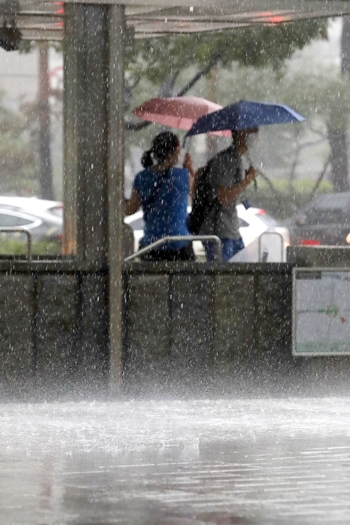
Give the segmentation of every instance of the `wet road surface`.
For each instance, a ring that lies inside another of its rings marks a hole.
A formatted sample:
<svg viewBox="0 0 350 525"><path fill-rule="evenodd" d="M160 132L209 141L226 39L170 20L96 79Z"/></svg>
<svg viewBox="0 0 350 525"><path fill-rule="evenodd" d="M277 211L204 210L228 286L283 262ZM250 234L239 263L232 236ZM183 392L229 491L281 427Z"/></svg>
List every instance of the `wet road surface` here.
<svg viewBox="0 0 350 525"><path fill-rule="evenodd" d="M5 525L107 525L112 524L145 525L195 525L206 524L279 525L350 524L350 399L340 398L317 399L181 401L138 401L107 403L88 403L0 405L0 524Z"/></svg>

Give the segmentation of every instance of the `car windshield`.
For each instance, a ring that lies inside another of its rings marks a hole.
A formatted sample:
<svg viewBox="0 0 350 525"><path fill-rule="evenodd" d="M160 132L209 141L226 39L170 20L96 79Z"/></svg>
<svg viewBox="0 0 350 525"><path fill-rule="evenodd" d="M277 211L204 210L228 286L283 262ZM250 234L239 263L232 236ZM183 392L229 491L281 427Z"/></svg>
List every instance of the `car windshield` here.
<svg viewBox="0 0 350 525"><path fill-rule="evenodd" d="M311 208L306 214L306 223L311 225L326 224L338 224L348 220L347 214L342 209L338 208Z"/></svg>
<svg viewBox="0 0 350 525"><path fill-rule="evenodd" d="M48 210L51 214L63 219L63 207L61 206L56 206L58 207L53 207L48 209Z"/></svg>
<svg viewBox="0 0 350 525"><path fill-rule="evenodd" d="M243 218L238 217L238 227L240 228L244 227L248 227L249 225L249 223L242 219Z"/></svg>
<svg viewBox="0 0 350 525"><path fill-rule="evenodd" d="M25 218L12 215L8 214L0 213L0 227L18 227L30 224L32 222L31 221ZM34 218L33 221L34 223Z"/></svg>
<svg viewBox="0 0 350 525"><path fill-rule="evenodd" d="M132 228L134 230L144 230L144 221L142 217L139 218L135 220L130 222L129 224Z"/></svg>

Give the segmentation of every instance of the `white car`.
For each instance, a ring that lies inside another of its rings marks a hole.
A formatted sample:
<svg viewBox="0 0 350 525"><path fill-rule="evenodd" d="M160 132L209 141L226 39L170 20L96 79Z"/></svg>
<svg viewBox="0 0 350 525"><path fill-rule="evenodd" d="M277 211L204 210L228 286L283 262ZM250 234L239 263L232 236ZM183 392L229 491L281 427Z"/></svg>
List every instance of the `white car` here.
<svg viewBox="0 0 350 525"><path fill-rule="evenodd" d="M290 242L290 238L288 229L280 225L262 209L250 207L246 209L243 204L237 204L237 213L239 221L239 228L245 247L232 258L229 262L282 262L286 260L286 249ZM133 229L134 237L134 247L135 253L139 248L139 242L143 235L144 224L142 211L139 211L134 214L129 216L124 219L125 223ZM199 240L193 243L194 250L198 260L205 260L205 254L203 246Z"/></svg>
<svg viewBox="0 0 350 525"><path fill-rule="evenodd" d="M47 241L60 243L62 238L63 228L63 202L40 199L34 197L0 196L0 229L5 230L19 228L29 231L31 233L33 241ZM10 238L10 236L18 238L22 234L6 234L1 231L1 240Z"/></svg>
<svg viewBox="0 0 350 525"><path fill-rule="evenodd" d="M286 262L286 250L290 243L290 237L289 230L267 214L265 210L258 208L250 207L246 209L242 203L237 206L237 214L240 221L240 231L245 247L245 248L236 254L230 261L233 262Z"/></svg>
<svg viewBox="0 0 350 525"><path fill-rule="evenodd" d="M57 218L57 224L63 221L63 203L59 201L54 201L42 199L34 197L5 196L4 196L0 196L0 206L3 208L8 208L12 210L33 214L37 216L48 216L51 220L53 216Z"/></svg>

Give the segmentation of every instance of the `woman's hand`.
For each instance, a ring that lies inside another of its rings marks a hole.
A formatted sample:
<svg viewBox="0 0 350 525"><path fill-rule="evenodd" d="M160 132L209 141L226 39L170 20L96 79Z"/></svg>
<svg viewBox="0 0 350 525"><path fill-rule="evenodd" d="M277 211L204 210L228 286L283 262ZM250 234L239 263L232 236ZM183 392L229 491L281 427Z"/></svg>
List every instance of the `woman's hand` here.
<svg viewBox="0 0 350 525"><path fill-rule="evenodd" d="M136 189L133 186L132 191L132 193L130 199L124 199L124 213L126 216L131 215L137 212L140 206L140 202L139 195Z"/></svg>
<svg viewBox="0 0 350 525"><path fill-rule="evenodd" d="M189 195L192 196L194 187L195 176L195 172L193 166L191 157L189 153L186 153L184 159L183 163L183 167L187 169L188 170L190 175L189 180Z"/></svg>

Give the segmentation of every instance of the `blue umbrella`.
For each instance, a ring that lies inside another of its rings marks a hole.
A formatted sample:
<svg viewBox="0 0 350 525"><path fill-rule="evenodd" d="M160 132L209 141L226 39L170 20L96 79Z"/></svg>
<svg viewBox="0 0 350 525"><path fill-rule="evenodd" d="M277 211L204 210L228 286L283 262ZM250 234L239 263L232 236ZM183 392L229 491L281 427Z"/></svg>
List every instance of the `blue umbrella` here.
<svg viewBox="0 0 350 525"><path fill-rule="evenodd" d="M239 130L252 128L266 125L305 121L305 118L287 105L247 101L242 100L226 107L222 109L199 118L188 132L185 137L213 131L226 130Z"/></svg>

